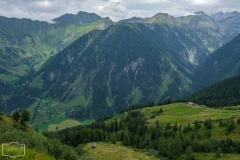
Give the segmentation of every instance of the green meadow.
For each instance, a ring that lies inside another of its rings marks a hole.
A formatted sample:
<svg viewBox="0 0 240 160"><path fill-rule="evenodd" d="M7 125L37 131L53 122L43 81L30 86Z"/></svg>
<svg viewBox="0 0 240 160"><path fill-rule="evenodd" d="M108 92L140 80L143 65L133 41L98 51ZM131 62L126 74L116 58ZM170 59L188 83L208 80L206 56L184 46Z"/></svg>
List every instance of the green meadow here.
<svg viewBox="0 0 240 160"><path fill-rule="evenodd" d="M134 151L131 147L128 147L124 146L119 142L116 144L101 142L94 142L90 143L87 143L83 148L83 149L86 153L86 156L81 159L106 160L155 160L160 159L153 156L150 156L143 152ZM97 148L93 149L90 147L94 144L96 144Z"/></svg>
<svg viewBox="0 0 240 160"><path fill-rule="evenodd" d="M149 107L141 109L141 111L147 118L148 123L151 124L155 123L157 119L161 123L159 124L164 124L171 123L169 124L173 125L176 123L180 125L184 125L190 123L192 123L197 120L200 121L204 122L206 119L211 118L212 120L228 118L233 117L240 117L240 111L236 110L224 110L211 108L201 105L197 105L197 104L192 107L187 106L185 103L173 103L175 104L171 104L162 106ZM162 108L164 112L160 114L156 114L160 109L161 108Z"/></svg>

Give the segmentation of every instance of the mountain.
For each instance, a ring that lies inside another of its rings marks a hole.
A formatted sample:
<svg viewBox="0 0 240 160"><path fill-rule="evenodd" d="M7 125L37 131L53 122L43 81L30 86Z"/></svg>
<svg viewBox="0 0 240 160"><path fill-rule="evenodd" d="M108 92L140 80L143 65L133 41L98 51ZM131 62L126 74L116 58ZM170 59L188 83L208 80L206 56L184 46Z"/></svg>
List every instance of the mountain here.
<svg viewBox="0 0 240 160"><path fill-rule="evenodd" d="M221 34L218 24L210 17L203 12L199 12L194 15L176 18L164 13L160 13L152 17L141 20L141 23L129 23L123 22L109 27L104 30L94 30L82 36L64 49L50 57L38 70L33 71L31 75L25 76L15 83L6 87L2 90L1 110L9 113L22 108L28 106L32 116L31 125L44 124L49 121L56 120L61 116L74 118L78 120L95 119L105 115L112 115L132 105L140 103L145 104L151 101L158 102L168 98L181 98L189 94L193 91L193 71L197 66L202 64L205 57L209 55L215 50L226 43L226 37ZM59 22L55 24L60 29L62 25L61 23L67 23L73 27L70 23L75 23L75 19L78 15L67 14L55 20ZM90 16L93 21L100 17L92 13ZM92 24L86 25L86 29L90 30ZM109 22L106 18L99 21ZM80 11L79 15L83 15ZM75 33L73 29L71 33Z"/></svg>
<svg viewBox="0 0 240 160"><path fill-rule="evenodd" d="M101 19L101 17L94 13L88 13L80 11L76 15L67 13L67 14L61 16L57 18L55 18L54 17L53 22L55 22L59 24L70 25L68 24L75 25L79 25L95 22Z"/></svg>
<svg viewBox="0 0 240 160"><path fill-rule="evenodd" d="M191 93L192 78L193 70L204 58L224 42L224 37L220 35L217 26L211 18L204 14L177 18L164 14L158 14L153 17L145 19L142 23L128 23L124 22L120 24L111 26L103 31L93 31L81 37L65 49L50 58L39 71L35 75L28 79L28 83L23 82L16 86L15 90L3 104L6 112L12 111L16 108L21 108L28 105L33 116L31 124L35 124L42 123L63 114L76 119L83 120L91 117L95 119L104 115L110 115L115 114L133 104L141 103L145 104L151 101L158 102L170 97L173 98L180 98Z"/></svg>
<svg viewBox="0 0 240 160"><path fill-rule="evenodd" d="M210 16L220 25L221 31L225 36L227 36L229 41L239 34L240 32L240 13L236 11L232 12L228 12L226 13L221 12Z"/></svg>
<svg viewBox="0 0 240 160"><path fill-rule="evenodd" d="M239 97L240 95L240 76L235 76L237 77L228 78L224 80L204 88L190 95L187 99L196 103L206 105L210 107L221 107L239 105L240 103Z"/></svg>
<svg viewBox="0 0 240 160"><path fill-rule="evenodd" d="M85 34L95 29L105 29L113 23L109 18L102 18L95 14L83 12L79 12L77 15L67 14L53 20L57 23L52 24L45 22L38 21L34 21L27 19L8 18L0 16L0 68L1 72L0 77L0 82L5 83L11 83L15 82L22 77L39 70L44 62L51 56L60 51L64 48L70 44L75 40Z"/></svg>
<svg viewBox="0 0 240 160"><path fill-rule="evenodd" d="M240 75L240 64L239 66L240 58L240 34L237 36L232 40L228 43L221 47L211 54L205 59L203 64L198 67L194 72L194 78L193 78L195 90L199 89L217 82L224 79L238 75Z"/></svg>
<svg viewBox="0 0 240 160"><path fill-rule="evenodd" d="M159 13L152 17L144 19L143 22L147 25L153 30L160 26L164 28L164 32L168 36L173 36L170 42L174 40L179 41L179 45L185 46L185 50L176 50L175 52L182 55L186 60L196 65L202 64L204 58L216 49L226 43L226 38L221 34L220 29L217 23L209 16L202 12L198 12L194 15L179 17L175 17L171 16L166 13ZM173 31L172 35L170 34L168 35L169 32ZM176 46L172 46L172 48L176 48ZM185 39L184 41L181 39Z"/></svg>
<svg viewBox="0 0 240 160"><path fill-rule="evenodd" d="M119 24L124 22L131 23L140 22L144 19L143 18L137 17L131 17L133 18L121 20L114 24Z"/></svg>
<svg viewBox="0 0 240 160"><path fill-rule="evenodd" d="M33 93L24 96L39 97L41 92L46 96L40 98L46 100L48 96L52 99L57 99L61 102L67 104L68 111L68 115L83 119L89 117L91 113L95 118L105 115L111 115L119 112L131 104L147 102L150 100L158 101L169 96L174 97L179 97L188 93L190 80L191 71L186 69L192 64L185 64L184 59L174 53L168 46L164 46L163 39L159 40L155 33L150 30L145 26L141 24L132 24L124 23L120 25L110 27L103 31L95 31L83 36L51 59L44 65L33 81L29 83L30 89L36 89L40 91ZM71 106L75 100L75 106Z"/></svg>

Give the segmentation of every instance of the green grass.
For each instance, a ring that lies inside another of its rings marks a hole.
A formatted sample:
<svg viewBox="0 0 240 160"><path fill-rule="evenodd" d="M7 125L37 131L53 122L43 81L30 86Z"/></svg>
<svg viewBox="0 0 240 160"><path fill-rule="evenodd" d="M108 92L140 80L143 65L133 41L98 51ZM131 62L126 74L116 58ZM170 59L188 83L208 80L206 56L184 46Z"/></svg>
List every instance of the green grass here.
<svg viewBox="0 0 240 160"><path fill-rule="evenodd" d="M168 90L168 87L167 87L171 81L171 79L169 75L166 75L164 79L162 87L158 96L162 96L164 93L165 92Z"/></svg>
<svg viewBox="0 0 240 160"><path fill-rule="evenodd" d="M194 153L195 156L195 160L216 160L216 158L215 157L216 153ZM238 160L240 159L240 155L238 154L222 154L222 156L217 159L218 160Z"/></svg>
<svg viewBox="0 0 240 160"><path fill-rule="evenodd" d="M35 103L31 105L28 109L30 113L31 117L31 125L35 125L41 123L54 120L55 119L59 116L64 114L66 109L69 107L64 104L59 102L60 101L49 99L43 99L45 100L38 99Z"/></svg>
<svg viewBox="0 0 240 160"><path fill-rule="evenodd" d="M41 133L43 131L48 131L50 125L53 124L59 124L64 121L69 120L69 118L65 115L63 115L51 121L47 122L37 125L33 125L32 128L36 128L37 127Z"/></svg>
<svg viewBox="0 0 240 160"><path fill-rule="evenodd" d="M71 127L78 125L82 124L81 123L75 120L69 119L66 120L61 122L62 123L56 124L50 124L48 127L48 131L53 131L60 130Z"/></svg>
<svg viewBox="0 0 240 160"><path fill-rule="evenodd" d="M34 129L37 128L38 128L39 132L48 131L52 131L56 129L56 126L58 126L58 130L64 129L64 128L68 127L72 127L78 125L85 125L93 123L96 120L92 119L87 119L83 121L79 121L71 119L64 114L64 115L61 116L51 121L47 122L37 125L30 126Z"/></svg>
<svg viewBox="0 0 240 160"><path fill-rule="evenodd" d="M106 102L109 108L110 107L112 106L112 102L110 100L109 96L107 94L106 98Z"/></svg>
<svg viewBox="0 0 240 160"><path fill-rule="evenodd" d="M9 155L13 157L13 158L2 156L2 152L0 155L0 159L13 160L11 159L26 160L37 160L41 159L46 160L51 160L55 159L44 153L35 151L30 149L29 144L36 145L40 147L44 146L43 145L43 142L47 142L47 138L31 129L27 124L27 126L23 126L14 120L9 116L0 113L0 130L1 132L0 137L1 141L0 145L0 149L1 153L3 148L4 152L4 155ZM19 145L16 143L12 143L12 145L11 146L10 142L18 142L20 145L20 147L16 147ZM24 142L28 144L25 145L25 155L24 154L24 145L23 147ZM18 156L16 155L24 155L24 156L14 158L14 156ZM25 140L26 138L27 142Z"/></svg>
<svg viewBox="0 0 240 160"><path fill-rule="evenodd" d="M123 146L122 144L118 142L117 144L106 143L100 142L93 142L91 143L87 143L83 148L83 150L87 152L89 155L85 157L88 157L93 159L102 160L125 160L123 159L130 160L159 160L159 158L155 158L154 156L149 156L145 153L134 151L132 148ZM92 144L96 144L98 146L94 149L91 148Z"/></svg>
<svg viewBox="0 0 240 160"><path fill-rule="evenodd" d="M81 105L85 107L88 105L92 97L90 96L89 95L88 99L85 99L84 95L80 94L71 101L66 104L67 107L78 106L81 101Z"/></svg>
<svg viewBox="0 0 240 160"><path fill-rule="evenodd" d="M66 104L60 102L52 99L39 99L27 109L30 113L31 117L31 124L32 128L38 128L40 132L45 131L55 130L58 125L58 130L59 128L63 129L63 127L67 128L67 126L60 123L64 122L62 121L71 120L71 118L67 117L65 114L66 108L67 110L70 106L74 106L78 103L79 105L79 101L88 103L81 94L72 101ZM81 121L82 126L83 125L89 124L95 121L94 119L87 119L83 121ZM81 122L76 120L73 123L73 120L72 120L73 124L68 125L73 126L78 125L77 123Z"/></svg>
<svg viewBox="0 0 240 160"><path fill-rule="evenodd" d="M20 154L19 149L20 148L12 147L11 148L12 149L9 149L9 147L6 146L8 145L4 145L4 149L8 148L8 150L9 151L3 153L6 155L9 155L13 157L6 156L2 156L2 154L0 155L0 159L7 160L17 159L18 160L40 160L38 159L45 160L55 160L55 158L51 157L48 155L44 153L34 151L34 150L29 149L25 147L25 156L24 154L24 150L23 152L24 148L21 152ZM0 145L0 149L2 153L2 145ZM22 156L18 156L19 154L24 155ZM21 149L23 148L21 147L20 147ZM6 151L5 149L4 151ZM10 152L9 150L11 150ZM17 157L14 157L15 156Z"/></svg>
<svg viewBox="0 0 240 160"><path fill-rule="evenodd" d="M141 108L142 112L148 119L147 121L151 124L154 124L157 120L161 123L159 124L164 124L169 123L173 125L175 123L184 125L188 123L191 123L197 120L200 121L204 121L209 118L213 120L223 118L236 117L240 117L240 113L239 111L215 109L204 106L199 105L195 105L193 108L189 107L184 103L173 103L175 104L166 105L162 106L150 107L142 109ZM162 108L164 112L160 115L156 116L155 118L149 119L150 117L160 110L160 108Z"/></svg>
<svg viewBox="0 0 240 160"><path fill-rule="evenodd" d="M9 83L14 82L18 80L18 77L14 76L15 75L10 75L0 74L0 81L3 81Z"/></svg>
<svg viewBox="0 0 240 160"><path fill-rule="evenodd" d="M43 82L42 78L41 78L44 73L43 71L39 76L38 76L31 82L30 87L34 87L38 88L42 87L43 83Z"/></svg>
<svg viewBox="0 0 240 160"><path fill-rule="evenodd" d="M140 109L141 111L147 119L149 125L155 125L157 119L161 125L165 125L169 122L172 126L176 123L179 125L186 125L189 123L193 126L193 122L197 120L198 121L205 122L205 120L211 118L212 120L223 119L227 118L234 117L236 122L237 118L240 118L240 111L236 110L227 110L215 109L204 106L199 105L195 105L193 108L189 107L184 103L176 103L167 105L162 106L150 107ZM235 130L231 132L231 133L227 135L226 132L226 127L219 127L219 122L214 122L213 128L211 130L211 138L209 139L226 139L228 138L240 141L240 127L239 125L235 125ZM198 132L203 134L204 135L206 131L207 130L203 127L203 123L202 122L202 127ZM155 114L161 109L159 108L162 108L164 112L162 114L158 115ZM153 115L156 115L155 117L156 118L149 118ZM186 134L190 137L191 133ZM116 118L120 119L120 116ZM113 116L112 121L114 118Z"/></svg>
<svg viewBox="0 0 240 160"><path fill-rule="evenodd" d="M141 91L137 89L134 89L134 95L133 100L135 104L139 103L140 99L141 99L142 95Z"/></svg>

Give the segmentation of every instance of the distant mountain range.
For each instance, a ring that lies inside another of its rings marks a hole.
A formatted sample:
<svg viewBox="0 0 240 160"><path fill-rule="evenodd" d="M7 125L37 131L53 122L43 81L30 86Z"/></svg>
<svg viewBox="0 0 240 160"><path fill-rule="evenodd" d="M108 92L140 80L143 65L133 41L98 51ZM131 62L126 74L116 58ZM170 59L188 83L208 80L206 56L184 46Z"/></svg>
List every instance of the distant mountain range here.
<svg viewBox="0 0 240 160"><path fill-rule="evenodd" d="M236 11L232 12L229 12L225 13L221 12L210 16L217 22L221 29L221 31L224 35L228 37L228 41L229 41L234 38L234 37L240 33L240 13Z"/></svg>
<svg viewBox="0 0 240 160"><path fill-rule="evenodd" d="M70 117L83 120L92 117L97 118L102 116L115 114L133 104L163 101L167 98L180 98L188 95L197 89L238 74L238 62L239 36L230 41L231 37L237 36L237 30L231 30L238 22L229 19L229 17L223 18L220 13L211 17L202 12L197 12L193 15L185 16L176 18L165 13L159 13L152 17L143 19L134 17L114 24L109 18L102 18L93 13L80 12L76 15L67 14L55 19L55 24L24 19L12 19L1 17L0 22L0 52L0 83L2 90L0 91L1 111L10 112L16 109L28 106L34 118L31 123L37 123L37 119L45 116L46 120L50 119L54 113L63 113ZM235 19L239 16L238 12L233 12L230 19ZM225 68L236 68L231 70L221 69ZM48 112L41 111L48 108ZM229 56L226 57L226 51Z"/></svg>

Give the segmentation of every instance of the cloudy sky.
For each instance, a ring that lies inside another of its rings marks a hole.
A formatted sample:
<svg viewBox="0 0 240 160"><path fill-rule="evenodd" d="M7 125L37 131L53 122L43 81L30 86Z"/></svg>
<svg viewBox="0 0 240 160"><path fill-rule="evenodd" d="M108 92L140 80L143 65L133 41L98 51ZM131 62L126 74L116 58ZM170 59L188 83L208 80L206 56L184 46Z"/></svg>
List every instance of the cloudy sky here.
<svg viewBox="0 0 240 160"><path fill-rule="evenodd" d="M113 21L117 21L123 19L130 18L134 16L141 17L149 17L154 15L159 12L166 13L176 17L181 16L192 14L198 11L202 11L209 15L217 13L221 11L224 12L229 12L236 11L240 12L240 0L0 0L0 15L8 17L25 18L29 18L35 20L39 20L51 22L52 19L60 16L66 13L71 13L75 14L79 11L93 12L103 17L110 17Z"/></svg>

